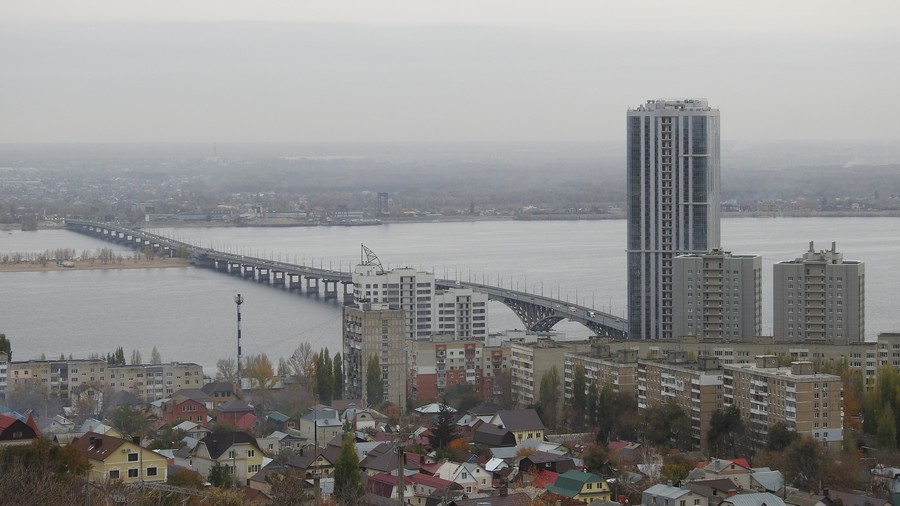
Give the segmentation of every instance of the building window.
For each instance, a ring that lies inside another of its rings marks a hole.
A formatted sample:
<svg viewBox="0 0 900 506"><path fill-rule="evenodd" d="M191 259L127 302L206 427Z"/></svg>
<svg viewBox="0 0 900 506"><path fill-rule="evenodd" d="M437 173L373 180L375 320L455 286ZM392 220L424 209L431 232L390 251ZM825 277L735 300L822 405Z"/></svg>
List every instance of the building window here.
<svg viewBox="0 0 900 506"><path fill-rule="evenodd" d="M156 467L148 467L146 471L146 475L149 476L157 476L157 473L158 471Z"/></svg>
<svg viewBox="0 0 900 506"><path fill-rule="evenodd" d="M120 474L119 470L115 469L116 470L110 470L108 474L109 479L119 479L120 475Z"/></svg>
<svg viewBox="0 0 900 506"><path fill-rule="evenodd" d="M131 478L135 478L139 477L139 470L135 468L133 468L128 470L128 477Z"/></svg>
<svg viewBox="0 0 900 506"><path fill-rule="evenodd" d="M128 459L127 457L128 462L137 462L139 459L139 454L135 452L132 452L128 454Z"/></svg>

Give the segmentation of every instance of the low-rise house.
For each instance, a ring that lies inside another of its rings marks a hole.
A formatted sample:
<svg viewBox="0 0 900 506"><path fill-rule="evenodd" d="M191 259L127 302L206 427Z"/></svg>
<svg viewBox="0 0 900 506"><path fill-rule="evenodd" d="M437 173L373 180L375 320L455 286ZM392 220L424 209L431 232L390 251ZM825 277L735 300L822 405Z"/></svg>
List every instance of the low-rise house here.
<svg viewBox="0 0 900 506"><path fill-rule="evenodd" d="M231 383L220 381L215 381L201 386L201 390L211 398L213 403L213 408L215 409L233 400L238 400L234 387Z"/></svg>
<svg viewBox="0 0 900 506"><path fill-rule="evenodd" d="M514 410L502 410L497 412L489 422L503 429L511 430L515 436L517 445L528 439L535 439L542 440L546 429L537 412L533 409L518 409Z"/></svg>
<svg viewBox="0 0 900 506"><path fill-rule="evenodd" d="M501 428L490 423L480 423L474 430L471 443L484 445L488 447L511 447L516 446L517 442L515 434L508 429Z"/></svg>
<svg viewBox="0 0 900 506"><path fill-rule="evenodd" d="M587 504L596 499L606 500L610 500L611 496L611 489L605 480L599 476L584 471L570 470L559 475L554 484L546 486L549 493L558 495Z"/></svg>
<svg viewBox="0 0 900 506"><path fill-rule="evenodd" d="M723 478L730 480L742 490L751 490L751 470L745 460L741 459L728 460L720 459L713 459L704 466L693 470L688 474L687 481L707 480Z"/></svg>
<svg viewBox="0 0 900 506"><path fill-rule="evenodd" d="M379 473L369 477L365 485L367 492L382 497L393 499L399 498L399 488L400 480L397 475L385 473ZM404 476L402 481L404 489L404 497L413 497L413 482L408 477Z"/></svg>
<svg viewBox="0 0 900 506"><path fill-rule="evenodd" d="M173 429L183 431L186 436L199 440L202 439L211 433L211 430L196 422L184 421L173 427Z"/></svg>
<svg viewBox="0 0 900 506"><path fill-rule="evenodd" d="M368 409L358 408L351 403L341 414L340 419L344 422L350 425L351 429L355 431L362 431L368 429L375 429L377 425L376 413Z"/></svg>
<svg viewBox="0 0 900 506"><path fill-rule="evenodd" d="M32 416L25 417L17 414L2 414L0 417L0 447L13 445L28 444L41 436Z"/></svg>
<svg viewBox="0 0 900 506"><path fill-rule="evenodd" d="M85 457L92 466L88 476L91 481L103 482L117 480L127 483L152 482L165 482L167 478L167 459L163 456L156 453L142 448L134 442L120 438L93 432L88 432L73 441L70 445Z"/></svg>
<svg viewBox="0 0 900 506"><path fill-rule="evenodd" d="M658 484L645 489L642 495L641 506L682 506L709 506L706 497L685 487L674 487L670 482L667 484Z"/></svg>
<svg viewBox="0 0 900 506"><path fill-rule="evenodd" d="M416 506L425 506L429 504L428 499L432 497L440 498L444 503L451 498L460 497L463 492L463 485L434 476L430 476L422 473L415 473L407 476L407 479L413 483L412 487L414 496L406 498L409 504Z"/></svg>
<svg viewBox="0 0 900 506"><path fill-rule="evenodd" d="M197 423L206 423L208 419L208 411L213 401L201 389L184 389L177 392L170 398L162 402L162 419L163 423L168 424L178 423L184 421L189 421Z"/></svg>
<svg viewBox="0 0 900 506"><path fill-rule="evenodd" d="M240 400L232 400L216 408L216 421L223 422L242 429L248 429L256 420L254 412L254 407Z"/></svg>
<svg viewBox="0 0 900 506"><path fill-rule="evenodd" d="M265 437L256 439L259 445L268 455L276 455L285 450L299 451L301 448L310 444L306 439L292 433L287 433L279 431L275 431Z"/></svg>
<svg viewBox="0 0 900 506"><path fill-rule="evenodd" d="M520 473L535 473L546 470L562 474L577 467L575 461L569 456L540 451L536 451L520 459L518 468Z"/></svg>
<svg viewBox="0 0 900 506"><path fill-rule="evenodd" d="M74 432L76 428L74 422L67 418L61 415L56 415L47 423L42 432L45 434L61 434Z"/></svg>
<svg viewBox="0 0 900 506"><path fill-rule="evenodd" d="M314 443L320 447L324 447L329 441L343 432L343 423L340 419L337 411L325 406L319 405L314 407L305 415L299 421L299 435Z"/></svg>
<svg viewBox="0 0 900 506"><path fill-rule="evenodd" d="M200 440L191 454L190 467L204 476L209 477L210 470L216 464L226 466L231 469L233 477L242 484L246 484L249 477L262 469L263 453L257 443L255 438L245 432L239 431L230 432L218 431L212 433Z"/></svg>
<svg viewBox="0 0 900 506"><path fill-rule="evenodd" d="M743 493L732 496L719 503L723 506L786 506L785 502L780 498L770 493L765 492L763 493ZM880 503L876 506L882 506Z"/></svg>
<svg viewBox="0 0 900 506"><path fill-rule="evenodd" d="M493 488L492 478L492 474L486 471L482 465L472 462L460 463L449 461L444 461L437 470L435 475L441 478L461 485L466 494L477 493L481 491Z"/></svg>
<svg viewBox="0 0 900 506"><path fill-rule="evenodd" d="M687 482L685 485L688 489L705 497L709 506L716 506L722 501L727 498L737 494L741 491L734 482L725 478L717 478L719 479L702 480Z"/></svg>
<svg viewBox="0 0 900 506"><path fill-rule="evenodd" d="M287 415L277 411L273 411L266 416L268 423L278 431L283 432L293 429L299 429L299 423L295 420Z"/></svg>
<svg viewBox="0 0 900 506"><path fill-rule="evenodd" d="M891 506L890 501L873 497L834 490L824 489L824 496L820 502L823 506ZM748 505L738 504L734 506L756 506L754 505ZM766 506L782 506L770 504Z"/></svg>

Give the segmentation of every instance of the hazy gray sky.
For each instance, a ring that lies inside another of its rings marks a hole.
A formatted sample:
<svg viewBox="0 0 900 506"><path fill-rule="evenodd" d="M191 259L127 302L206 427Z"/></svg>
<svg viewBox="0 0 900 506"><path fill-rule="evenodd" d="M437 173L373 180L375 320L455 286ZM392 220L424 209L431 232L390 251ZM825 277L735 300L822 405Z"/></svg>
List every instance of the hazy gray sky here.
<svg viewBox="0 0 900 506"><path fill-rule="evenodd" d="M0 16L0 142L425 141L617 141L623 139L625 110L654 97L704 97L721 110L724 139L749 141L780 139L841 140L900 140L900 101L893 96L900 81L900 2L892 1L657 1L399 0L315 1L129 0L4 0Z"/></svg>

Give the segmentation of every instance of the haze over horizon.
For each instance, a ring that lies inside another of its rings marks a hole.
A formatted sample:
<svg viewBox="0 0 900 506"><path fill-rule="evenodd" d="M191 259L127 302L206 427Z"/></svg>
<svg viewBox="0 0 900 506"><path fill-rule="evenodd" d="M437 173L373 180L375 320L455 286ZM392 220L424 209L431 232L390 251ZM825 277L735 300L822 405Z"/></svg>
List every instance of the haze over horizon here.
<svg viewBox="0 0 900 506"><path fill-rule="evenodd" d="M884 0L855 5L836 1L761 2L734 4L711 1L642 3L574 1L559 5L546 2L497 0L444 3L404 0L295 3L285 0L256 3L145 1L130 2L53 0L11 3L0 20L0 62L3 66L0 141L4 143L307 142L623 142L625 111L653 98L704 97L723 114L722 139L750 143L774 140L856 141L895 141L900 139L900 102L892 100L894 84L900 81L900 66L893 64L900 49L900 36L894 25L900 6Z"/></svg>

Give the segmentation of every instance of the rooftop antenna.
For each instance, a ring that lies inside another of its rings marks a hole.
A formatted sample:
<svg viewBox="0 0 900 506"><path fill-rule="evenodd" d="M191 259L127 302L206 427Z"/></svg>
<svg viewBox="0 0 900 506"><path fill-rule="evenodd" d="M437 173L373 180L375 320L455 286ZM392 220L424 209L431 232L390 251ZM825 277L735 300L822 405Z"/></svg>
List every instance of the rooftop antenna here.
<svg viewBox="0 0 900 506"><path fill-rule="evenodd" d="M361 265L374 266L378 268L378 273L383 275L384 271L382 264L380 260L374 252L363 244L361 244Z"/></svg>
<svg viewBox="0 0 900 506"><path fill-rule="evenodd" d="M237 309L237 374L238 390L240 390L242 384L241 377L241 346L240 342L241 338L241 305L244 301L240 293L233 298Z"/></svg>

